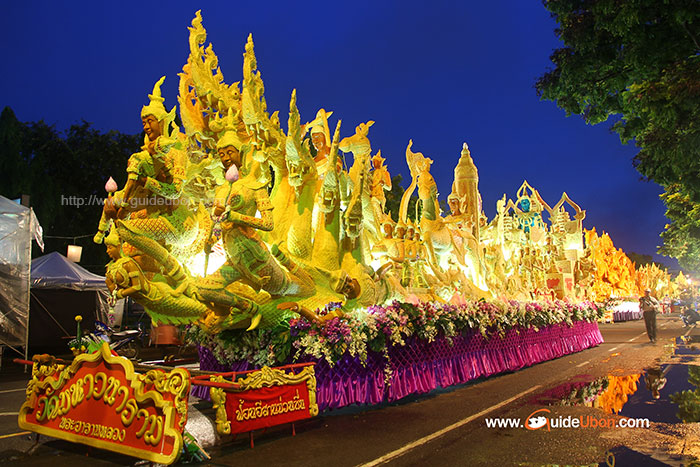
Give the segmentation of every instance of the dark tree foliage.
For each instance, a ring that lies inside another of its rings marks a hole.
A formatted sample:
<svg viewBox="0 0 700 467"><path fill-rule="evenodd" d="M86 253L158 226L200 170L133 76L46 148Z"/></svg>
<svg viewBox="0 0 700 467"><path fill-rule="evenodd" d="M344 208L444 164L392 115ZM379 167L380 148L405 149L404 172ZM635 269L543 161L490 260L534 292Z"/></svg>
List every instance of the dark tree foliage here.
<svg viewBox="0 0 700 467"><path fill-rule="evenodd" d="M625 253L631 261L634 262L637 267L639 267L654 263L653 259L651 255L641 254L633 252Z"/></svg>
<svg viewBox="0 0 700 467"><path fill-rule="evenodd" d="M696 387L694 390L686 390L674 393L670 395L670 400L678 406L677 416L685 423L695 423L700 422L700 367L690 365L688 368L688 382Z"/></svg>
<svg viewBox="0 0 700 467"><path fill-rule="evenodd" d="M550 56L554 67L537 80L536 89L542 99L554 101L568 114L581 115L587 123L598 124L612 118L614 131L618 133L623 143L634 141L639 150L633 161L641 174L665 187L675 186L673 193L683 193L692 204L700 201L700 5L697 0L545 0L544 5L559 25L555 32L564 44ZM663 253L675 256L681 253L667 244Z"/></svg>
<svg viewBox="0 0 700 467"><path fill-rule="evenodd" d="M658 262L654 261L652 255L646 254L641 254L633 252L626 253L626 254L630 260L634 263L636 267L640 267L648 265L655 265L661 269L668 270L668 266L663 263Z"/></svg>
<svg viewBox="0 0 700 467"><path fill-rule="evenodd" d="M664 243L659 252L666 255L676 257L681 267L687 270L695 272L700 271L700 204L692 202L689 195L685 194L678 185L670 185L661 197L667 207L666 216L670 221L662 235Z"/></svg>
<svg viewBox="0 0 700 467"><path fill-rule="evenodd" d="M624 142L635 141L640 150L635 159L639 172L661 184L682 183L696 199L700 200L700 159L697 152L700 147L700 37L700 3L695 0L552 0L543 2L559 25L556 33L565 45L550 56L555 68L540 77L536 84L537 93L544 99L554 101L569 114L580 114L588 123L597 124L616 116L622 117L612 126Z"/></svg>
<svg viewBox="0 0 700 467"><path fill-rule="evenodd" d="M142 135L126 135L113 131L102 133L94 129L86 122L72 125L64 134L42 121L29 123L19 122L11 109L6 107L0 115L0 194L9 198L17 198L23 194L31 195L31 204L44 231L46 247L46 252L57 251L65 255L67 245L73 243L73 239L53 239L49 237L70 237L94 234L101 214L101 202L106 196L104 184L111 175L122 187L126 177L125 169L128 156L139 150L142 139ZM104 264L108 261L103 245L93 245L91 237L76 240L83 248L82 265L94 271L104 273ZM35 248L35 255L41 254Z"/></svg>
<svg viewBox="0 0 700 467"><path fill-rule="evenodd" d="M394 221L398 221L401 200L405 191L405 189L401 186L402 176L398 174L392 177L392 189L385 194L386 198L385 211L391 215L391 217ZM418 196L414 193L409 200L407 212L407 217L414 222L416 218L416 207L418 200Z"/></svg>

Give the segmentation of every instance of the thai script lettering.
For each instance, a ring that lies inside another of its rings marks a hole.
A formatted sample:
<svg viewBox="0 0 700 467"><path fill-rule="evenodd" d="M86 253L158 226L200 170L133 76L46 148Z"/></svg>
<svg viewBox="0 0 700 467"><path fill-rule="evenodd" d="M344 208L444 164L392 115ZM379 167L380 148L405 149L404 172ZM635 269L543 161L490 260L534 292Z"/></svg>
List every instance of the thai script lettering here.
<svg viewBox="0 0 700 467"><path fill-rule="evenodd" d="M130 396L130 391L128 386L122 384L120 380L103 372L98 372L94 374L87 374L73 383L66 389L57 394L52 394L50 390L43 396L39 397L36 408L36 422L50 421L67 414L70 410L83 402L92 399L100 401L113 408L126 428L136 421L143 419L143 423L136 433L136 437L140 439L143 437L144 442L156 446L162 438L163 433L164 419L162 415L152 414L146 409L140 408L136 400Z"/></svg>
<svg viewBox="0 0 700 467"><path fill-rule="evenodd" d="M86 422L79 420L75 420L66 417L62 417L59 425L59 429L96 438L104 439L121 442L125 441L126 435L126 430L93 423Z"/></svg>
<svg viewBox="0 0 700 467"><path fill-rule="evenodd" d="M253 420L270 416L273 416L296 411L305 410L306 408L304 400L300 398L298 389L293 399L288 401L283 401L281 395L278 402L266 403L264 404L260 401L256 401L254 406L245 408L243 399L239 400L239 406L236 412L236 421Z"/></svg>

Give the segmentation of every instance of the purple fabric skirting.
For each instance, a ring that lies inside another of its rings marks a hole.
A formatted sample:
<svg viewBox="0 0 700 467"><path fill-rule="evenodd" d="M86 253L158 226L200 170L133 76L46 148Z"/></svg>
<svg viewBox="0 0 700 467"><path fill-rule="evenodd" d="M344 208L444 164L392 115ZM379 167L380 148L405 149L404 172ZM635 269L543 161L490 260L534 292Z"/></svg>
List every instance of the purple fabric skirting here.
<svg viewBox="0 0 700 467"><path fill-rule="evenodd" d="M389 359L380 353L370 352L364 366L358 358L346 355L332 367L324 360L319 361L312 358L306 361L316 361L315 371L317 379L317 400L320 409L338 408L353 404L376 404L400 399L409 395L425 393L437 388L464 383L478 378L518 369L580 351L598 345L604 341L596 323L578 321L570 327L565 324L554 325L538 330L518 328L507 331L504 337L494 336L485 339L478 332L472 331L450 339L438 338L432 342L409 338L405 346L393 346L389 348ZM207 348L199 347L200 370L216 372L239 371L253 368L244 361L234 365L221 365ZM209 399L207 387L195 386L192 392L194 396Z"/></svg>
<svg viewBox="0 0 700 467"><path fill-rule="evenodd" d="M639 320L643 318L643 313L640 311L627 310L623 311L613 311L613 322L620 322L634 320Z"/></svg>

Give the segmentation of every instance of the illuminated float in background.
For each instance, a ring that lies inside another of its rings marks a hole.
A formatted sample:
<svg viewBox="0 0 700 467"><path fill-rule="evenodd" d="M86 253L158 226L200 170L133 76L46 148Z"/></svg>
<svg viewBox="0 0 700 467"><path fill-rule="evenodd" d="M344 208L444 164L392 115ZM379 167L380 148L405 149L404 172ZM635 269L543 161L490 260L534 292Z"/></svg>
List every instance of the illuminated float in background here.
<svg viewBox="0 0 700 467"><path fill-rule="evenodd" d="M579 380L571 381L551 388L537 395L534 399L535 403L546 405L577 406L582 406L598 408L609 414L619 414L630 397L637 392L641 373L621 376L609 375L591 380L585 375Z"/></svg>
<svg viewBox="0 0 700 467"><path fill-rule="evenodd" d="M619 414L630 397L637 392L641 374L632 374L623 376L613 375L607 376L608 384L607 388L596 400L595 406L600 408L610 414Z"/></svg>
<svg viewBox="0 0 700 467"><path fill-rule="evenodd" d="M590 296L598 302L605 302L607 311L604 320L617 322L642 319L642 313L639 307L638 297L642 295L647 288L663 303L665 313L669 312L671 300L680 298L680 291L687 289L682 272L673 282L669 273L653 263L637 267L633 261L625 254L623 250L615 247L609 235L604 232L599 237L595 228L585 231L586 249L591 264L590 273Z"/></svg>
<svg viewBox="0 0 700 467"><path fill-rule="evenodd" d="M430 160L408 143L405 155L412 179L396 213L388 212L385 192L391 188L391 177L380 151L373 152L368 134L374 121L361 122L350 135L341 138L341 122L329 123L334 113L321 108L313 120L302 125L295 90L291 95L286 131L282 129L279 112L269 113L251 36L245 47L242 82L225 85L212 46L204 47L206 33L198 12L189 34L190 55L180 75L178 102L183 131L174 124L176 109L167 110L160 90L164 77L157 82L141 115L146 136L142 150L128 158L128 181L121 191L111 184L95 241L104 242L112 259L107 268L107 283L115 295L140 302L155 322L187 325L189 338L201 346L201 367L219 371L310 360L316 361L320 409L357 402L375 403L528 365L593 346L602 341L596 322L602 314L594 303L615 296L635 296L643 285L661 292L668 286L668 275L653 267L638 270L607 236L583 231L585 212L566 193L552 206L525 180L513 199L498 200L496 217L489 222L483 212L476 167L466 142L457 162L446 214L441 212ZM408 212L411 196L418 196L415 212ZM352 154L352 164L348 169L345 154Z"/></svg>

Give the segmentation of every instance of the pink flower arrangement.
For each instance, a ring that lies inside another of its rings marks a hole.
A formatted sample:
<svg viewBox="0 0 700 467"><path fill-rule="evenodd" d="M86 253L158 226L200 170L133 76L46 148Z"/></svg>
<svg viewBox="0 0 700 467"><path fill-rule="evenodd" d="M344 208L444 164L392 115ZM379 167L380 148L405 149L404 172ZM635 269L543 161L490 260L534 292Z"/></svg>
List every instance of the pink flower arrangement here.
<svg viewBox="0 0 700 467"><path fill-rule="evenodd" d="M448 339L464 332L477 331L485 337L504 334L512 328L530 328L537 329L560 323L571 325L576 321L596 321L602 317L602 310L593 302L572 303L563 301L525 302L512 301L488 301L480 300L458 305L420 302L416 305L394 301L388 304L371 306L366 309L349 312L321 323L311 322L302 317L294 317L288 320L288 339L275 338L280 331L264 333L259 337L268 343L265 347L257 343L250 333L240 333L215 347L219 349L229 349L230 357L247 355L249 361L267 361L274 356L286 358L289 354L289 345L295 352L295 359L307 355L326 360L333 365L347 353L354 357L359 356L362 362L366 360L368 351L385 352L391 346L403 346L410 337L416 338L430 342L441 336ZM316 312L322 316L340 307L342 303L332 302ZM208 336L207 346L214 344L219 336ZM255 347L246 353L244 348L251 345ZM285 351L277 346L287 346Z"/></svg>

